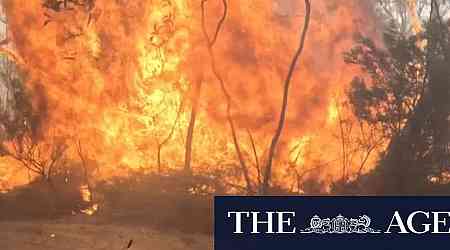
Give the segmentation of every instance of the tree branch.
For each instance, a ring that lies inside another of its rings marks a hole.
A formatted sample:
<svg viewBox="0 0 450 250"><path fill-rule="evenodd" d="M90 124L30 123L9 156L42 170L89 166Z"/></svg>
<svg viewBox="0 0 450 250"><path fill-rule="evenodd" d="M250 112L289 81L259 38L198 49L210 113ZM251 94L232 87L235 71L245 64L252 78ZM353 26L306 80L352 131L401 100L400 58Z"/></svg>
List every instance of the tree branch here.
<svg viewBox="0 0 450 250"><path fill-rule="evenodd" d="M254 192L253 191L251 180L239 142L236 129L231 113L231 96L228 91L226 87L225 83L223 79L219 73L216 66L214 51L213 49L226 17L228 12L228 6L226 0L222 0L224 8L223 14L220 20L217 25L213 39L211 40L207 32L205 21L205 4L208 0L202 0L201 8L202 10L202 29L204 36L206 40L211 63L211 68L214 75L219 82L221 88L226 100L227 106L226 112L227 120L231 129L233 142L235 149L244 177L247 187L247 191L249 194Z"/></svg>

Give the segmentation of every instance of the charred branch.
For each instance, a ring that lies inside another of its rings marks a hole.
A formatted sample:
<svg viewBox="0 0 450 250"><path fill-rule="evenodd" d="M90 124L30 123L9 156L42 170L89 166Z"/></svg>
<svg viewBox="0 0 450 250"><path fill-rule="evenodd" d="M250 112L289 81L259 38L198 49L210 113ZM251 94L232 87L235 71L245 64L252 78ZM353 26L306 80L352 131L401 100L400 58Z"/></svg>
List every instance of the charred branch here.
<svg viewBox="0 0 450 250"><path fill-rule="evenodd" d="M2 145L1 149L2 155L11 157L21 163L25 168L41 177L45 180L50 181L52 177L58 170L64 166L65 153L68 148L64 142L60 141L55 141L49 148L30 138L23 138L15 139L11 142L11 146Z"/></svg>
<svg viewBox="0 0 450 250"><path fill-rule="evenodd" d="M202 86L202 82L200 81L195 84L193 92L193 100L191 112L190 119L188 127L186 142L185 151L185 160L184 171L188 174L192 173L191 172L192 148L193 138L196 120L198 109L199 104L199 100L201 93Z"/></svg>

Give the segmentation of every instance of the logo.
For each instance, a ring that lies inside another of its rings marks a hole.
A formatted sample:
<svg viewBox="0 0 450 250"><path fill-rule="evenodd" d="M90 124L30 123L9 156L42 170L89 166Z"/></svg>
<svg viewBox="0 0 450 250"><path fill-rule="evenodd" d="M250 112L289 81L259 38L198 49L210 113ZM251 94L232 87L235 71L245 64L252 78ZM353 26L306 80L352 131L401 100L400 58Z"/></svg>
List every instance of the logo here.
<svg viewBox="0 0 450 250"><path fill-rule="evenodd" d="M335 233L340 234L349 233L347 234L354 233L364 234L373 233L381 233L381 231L374 229L370 227L371 223L371 219L367 215L363 215L356 219L354 218L347 218L341 215L339 215L332 219L328 218L323 219L316 215L311 218L310 223L310 227L304 230L300 230L300 233L306 234L310 233L321 234L331 234Z"/></svg>
<svg viewBox="0 0 450 250"><path fill-rule="evenodd" d="M336 197L332 196L322 197L294 197L290 196L282 197L231 197L215 197L214 210L215 216L215 250L237 249L242 250L264 250L275 249L281 246L285 249L298 249L298 247L317 249L348 249L346 248L367 250L396 249L422 250L430 247L430 245L447 246L450 238L450 196L436 197L403 197L399 196L379 197Z"/></svg>

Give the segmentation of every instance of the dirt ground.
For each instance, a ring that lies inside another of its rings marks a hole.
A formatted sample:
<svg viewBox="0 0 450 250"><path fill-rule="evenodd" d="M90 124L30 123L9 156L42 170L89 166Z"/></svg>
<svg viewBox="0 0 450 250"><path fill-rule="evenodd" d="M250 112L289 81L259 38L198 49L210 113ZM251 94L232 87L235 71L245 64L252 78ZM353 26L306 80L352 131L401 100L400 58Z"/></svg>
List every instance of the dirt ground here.
<svg viewBox="0 0 450 250"><path fill-rule="evenodd" d="M62 220L56 221L13 222L0 222L0 249L4 250L117 250L127 249L136 250L199 250L208 250L212 249L212 240L206 235L190 235L176 232L166 233L146 227L106 224L87 223Z"/></svg>

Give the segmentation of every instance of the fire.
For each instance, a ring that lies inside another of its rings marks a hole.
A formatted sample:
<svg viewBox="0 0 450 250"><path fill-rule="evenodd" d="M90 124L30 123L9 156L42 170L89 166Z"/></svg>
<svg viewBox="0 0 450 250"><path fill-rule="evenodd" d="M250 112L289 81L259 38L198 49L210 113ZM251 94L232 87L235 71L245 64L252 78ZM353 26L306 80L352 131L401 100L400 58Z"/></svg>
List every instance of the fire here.
<svg viewBox="0 0 450 250"><path fill-rule="evenodd" d="M333 124L338 119L339 115L339 108L337 102L335 98L333 98L328 108L328 116L327 121L329 124Z"/></svg>
<svg viewBox="0 0 450 250"><path fill-rule="evenodd" d="M309 135L305 135L305 136L296 141L294 140L293 139L290 145L290 150L289 159L290 163L299 166L303 166L306 162L305 156L308 145L310 144L313 139L313 136Z"/></svg>
<svg viewBox="0 0 450 250"><path fill-rule="evenodd" d="M413 34L419 34L424 31L423 23L422 22L417 12L417 0L408 0L407 4L408 10L408 15L410 16ZM422 49L426 48L427 43L427 39L423 39L417 42L417 46Z"/></svg>
<svg viewBox="0 0 450 250"><path fill-rule="evenodd" d="M157 152L160 147L163 169L179 169L183 164L185 138L190 115L193 84L200 82L205 86L200 97L200 109L195 129L193 161L194 171L207 171L212 166L236 164L236 157L226 121L225 102L218 83L212 73L200 24L200 1L172 0L119 1L101 0L80 2L94 5L69 5L70 9L52 10L44 9L41 1L15 0L4 2L15 54L24 61L21 65L28 74L26 85L30 88L39 87L44 90L46 100L45 122L41 130L42 138L48 138L51 132L74 142L80 141L101 167L99 178L107 179L112 176L126 174L129 168L138 168L150 172L157 171ZM239 138L245 150L246 160L251 161L253 153L246 140L248 130L253 136L258 153L262 160L274 128L282 91L281 84L297 39L298 28L302 23L303 7L295 1L291 1L292 15L279 15L282 0L251 0L247 1L229 1L229 12L221 35L215 48L217 67L231 93L233 105L233 118L237 125ZM334 136L323 131L328 126L334 126L338 115L337 103L332 94L346 89L356 71L343 63L342 53L352 47L353 35L371 23L369 10L356 0L319 0L314 2L311 32L308 39L304 62L298 67L289 102L287 126L276 164L279 171L283 171L285 162L293 161L301 165L308 165L309 160L303 157L304 148L313 141L317 145L327 144ZM207 1L207 24L211 32L222 10L219 1ZM327 146L327 159L339 157L339 144ZM317 176L327 178L338 171L331 168ZM72 152L68 157L76 161L79 156ZM8 160L0 159L0 165Z"/></svg>
<svg viewBox="0 0 450 250"><path fill-rule="evenodd" d="M83 201L88 202L88 203L92 202L92 194L90 191L88 186L86 185L84 185L80 187L80 192L82 196ZM98 210L99 206L98 204L94 204L88 208L81 210L81 212L87 215L94 215Z"/></svg>
<svg viewBox="0 0 450 250"><path fill-rule="evenodd" d="M409 16L410 14L412 28L414 33L417 34L423 31L424 29L421 22L419 17L417 13L417 0L409 0L407 1L408 11Z"/></svg>

